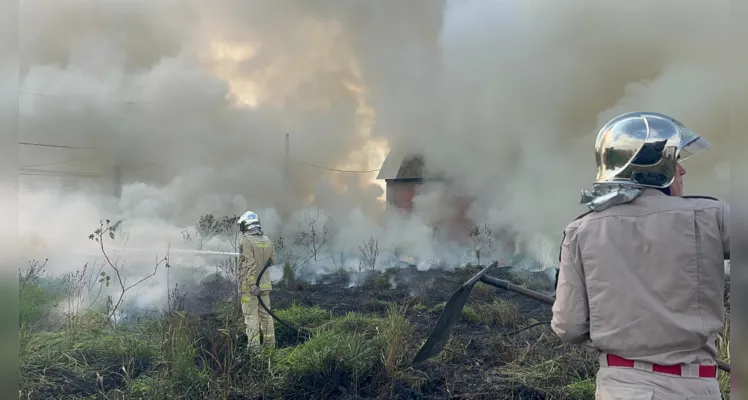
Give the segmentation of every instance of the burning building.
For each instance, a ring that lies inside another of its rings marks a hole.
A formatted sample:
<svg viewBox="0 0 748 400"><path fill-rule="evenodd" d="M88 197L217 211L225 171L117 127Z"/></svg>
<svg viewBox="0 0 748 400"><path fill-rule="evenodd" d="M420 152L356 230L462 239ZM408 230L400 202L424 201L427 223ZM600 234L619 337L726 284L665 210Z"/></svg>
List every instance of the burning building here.
<svg viewBox="0 0 748 400"><path fill-rule="evenodd" d="M429 169L424 157L416 152L406 152L401 149L393 148L384 161L377 178L386 182L386 203L389 210L395 210L407 215L428 213L427 219L437 234L444 230L446 239L467 245L471 243L470 232L475 226L481 224L473 221L467 216L474 199L464 193L459 182L454 179ZM492 227L495 244L504 251L512 252L516 250L515 236L511 230L506 227ZM433 210L425 210L420 207L429 208L434 198L439 205L435 214ZM418 195L423 195L421 200Z"/></svg>
<svg viewBox="0 0 748 400"><path fill-rule="evenodd" d="M431 220L433 227L437 230L444 226L450 226L450 239L461 241L466 238L470 229L473 225L467 214L472 201L469 197L464 195L455 183L442 175L428 169L423 156L416 153L401 152L395 149L388 154L376 179L385 180L386 186L386 200L387 208L396 210L408 215L425 211L420 209L416 197L427 189L439 186L444 189L441 194L446 196L446 202L442 202L438 215ZM440 201L445 199L440 197Z"/></svg>

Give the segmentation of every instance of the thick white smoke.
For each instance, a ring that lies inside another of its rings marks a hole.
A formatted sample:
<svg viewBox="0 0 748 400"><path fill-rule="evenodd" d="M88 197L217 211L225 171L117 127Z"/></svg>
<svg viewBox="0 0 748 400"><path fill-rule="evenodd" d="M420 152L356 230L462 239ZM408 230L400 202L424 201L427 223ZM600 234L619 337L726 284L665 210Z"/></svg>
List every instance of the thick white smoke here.
<svg viewBox="0 0 748 400"><path fill-rule="evenodd" d="M334 219L339 231L328 248L327 260L342 250L355 257L363 240L378 237L383 254L398 249L424 259L450 256L458 263L466 252L435 239L428 223L451 207L432 192L415 199L422 212L410 221L384 212L382 182L373 181L377 172L349 173L330 170L378 170L389 148L404 145L420 150L429 166L457 182L451 186L476 199L469 213L474 222L509 227L531 243L524 248L548 247L547 258L552 260L563 225L582 211L578 203L579 190L588 186L595 174L592 147L597 128L616 113L647 109L670 114L712 141L714 148L686 163L688 192L725 197L728 193L728 88L746 87L746 81L730 81L726 69L728 1L712 1L677 8L675 0L629 6L623 2L449 1L366 2L225 0L209 2L134 1L62 3L38 0L21 3L21 141L93 148L97 150L22 146L21 207L20 222L27 258L50 258L49 268L55 272L75 271L97 246L86 238L103 218L124 219L130 248L185 248L180 232L205 214L234 215L249 209L259 212L271 238L291 234L313 206ZM174 254L179 263L213 271L216 260ZM141 255L146 259L130 262L131 268L146 272L156 254ZM115 166L120 166L123 184L120 198L114 197ZM166 292L160 289L140 298L158 302ZM230 250L218 237L207 248ZM290 158L285 158L285 134L290 133Z"/></svg>

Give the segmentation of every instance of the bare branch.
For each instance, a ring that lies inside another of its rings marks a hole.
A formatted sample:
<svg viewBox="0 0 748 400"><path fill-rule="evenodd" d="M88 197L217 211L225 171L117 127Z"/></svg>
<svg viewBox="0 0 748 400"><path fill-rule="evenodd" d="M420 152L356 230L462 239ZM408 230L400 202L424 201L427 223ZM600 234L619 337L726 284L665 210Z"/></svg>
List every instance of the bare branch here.
<svg viewBox="0 0 748 400"><path fill-rule="evenodd" d="M338 228L334 221L331 217L327 217L322 226L319 225L321 214L319 209L316 209L312 212L308 212L304 214L305 227L296 236L294 244L305 248L309 251L310 255L301 265L312 259L317 263L319 253L323 248L338 232Z"/></svg>
<svg viewBox="0 0 748 400"><path fill-rule="evenodd" d="M117 283L121 291L116 301L110 296L107 296L107 311L109 321L113 321L113 318L121 304L125 295L129 290L155 275L161 263L165 262L168 268L168 252L164 259L157 261L153 272L145 277L139 280L134 284L126 286L122 271L122 266L110 258L104 246L104 241L106 236L110 240L114 240L116 231L120 224L111 225L110 220L106 220L106 225L101 220L99 228L89 235L89 239L97 242L104 258L106 265L114 272ZM109 285L110 277L105 274L100 276L107 287Z"/></svg>
<svg viewBox="0 0 748 400"><path fill-rule="evenodd" d="M469 232L469 236L473 244L473 249L479 265L481 264L481 256L487 252L490 253L495 251L496 247L493 230L488 223L481 225L473 225Z"/></svg>
<svg viewBox="0 0 748 400"><path fill-rule="evenodd" d="M379 240L372 237L364 241L362 246L359 246L359 249L366 263L370 270L374 270L376 266L376 262L379 254Z"/></svg>
<svg viewBox="0 0 748 400"><path fill-rule="evenodd" d="M205 244L217 235L221 233L223 228L222 221L217 220L212 214L207 214L200 217L195 227L184 229L181 232L185 243L193 244L199 250L201 250Z"/></svg>

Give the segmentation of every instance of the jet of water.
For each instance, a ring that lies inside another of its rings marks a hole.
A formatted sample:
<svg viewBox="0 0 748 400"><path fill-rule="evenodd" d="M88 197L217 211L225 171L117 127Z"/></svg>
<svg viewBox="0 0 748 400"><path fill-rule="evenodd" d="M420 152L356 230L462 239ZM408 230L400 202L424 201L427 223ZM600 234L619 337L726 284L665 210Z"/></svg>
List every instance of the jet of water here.
<svg viewBox="0 0 748 400"><path fill-rule="evenodd" d="M112 254L135 253L145 253L166 254L183 253L198 255L215 255L234 256L238 256L239 252L228 252L190 249L167 249L161 248L157 249L139 248L111 248L106 251ZM97 256L102 254L95 252L90 252L70 251L72 252L56 253L54 254L61 255L65 254L69 255L90 256Z"/></svg>
<svg viewBox="0 0 748 400"><path fill-rule="evenodd" d="M166 250L162 249L132 248L113 248L112 250L116 251L127 252L144 252L157 253L161 252L176 253L180 253L214 255L218 255L237 256L240 254L237 252L232 252L212 251L206 250L184 249L170 249Z"/></svg>

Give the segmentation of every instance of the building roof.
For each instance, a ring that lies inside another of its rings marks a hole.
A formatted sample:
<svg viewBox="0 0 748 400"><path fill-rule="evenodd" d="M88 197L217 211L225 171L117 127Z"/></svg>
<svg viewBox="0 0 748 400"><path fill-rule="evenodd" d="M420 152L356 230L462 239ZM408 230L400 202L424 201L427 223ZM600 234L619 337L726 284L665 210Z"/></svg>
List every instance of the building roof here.
<svg viewBox="0 0 748 400"><path fill-rule="evenodd" d="M391 149L383 162L379 172L376 179L396 179L401 165L403 161L407 156L403 151L401 147L396 147Z"/></svg>
<svg viewBox="0 0 748 400"><path fill-rule="evenodd" d="M424 157L416 152L412 151L408 151L405 147L396 147L391 150L383 163L377 178L386 180L393 179L437 179L438 177L428 171L425 167Z"/></svg>

